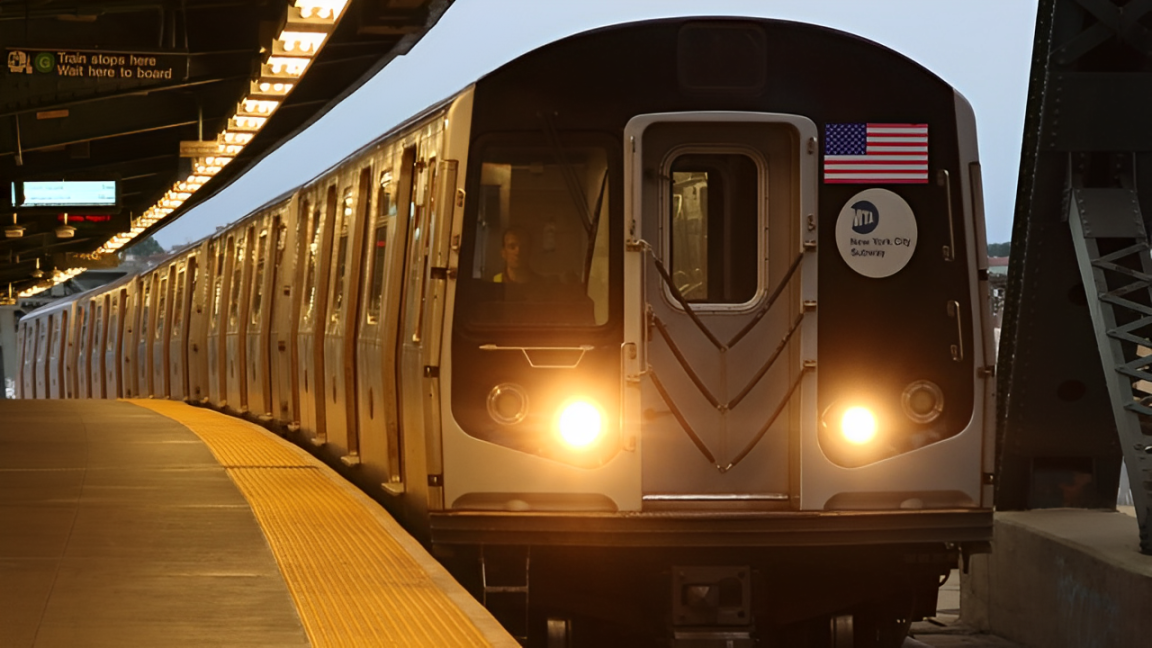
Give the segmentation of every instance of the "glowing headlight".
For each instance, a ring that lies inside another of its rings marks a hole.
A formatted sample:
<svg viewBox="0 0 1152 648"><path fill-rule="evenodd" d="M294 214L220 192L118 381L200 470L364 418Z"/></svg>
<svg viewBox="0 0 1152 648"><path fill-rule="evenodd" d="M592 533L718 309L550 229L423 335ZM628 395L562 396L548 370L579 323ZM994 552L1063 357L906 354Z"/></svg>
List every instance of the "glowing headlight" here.
<svg viewBox="0 0 1152 648"><path fill-rule="evenodd" d="M848 442L858 445L866 444L875 438L877 426L875 415L865 407L851 407L844 411L841 421L841 433Z"/></svg>
<svg viewBox="0 0 1152 648"><path fill-rule="evenodd" d="M602 417L599 408L587 400L576 400L567 404L561 409L557 422L558 431L562 439L569 445L575 448L584 448L594 443L600 437L602 430Z"/></svg>

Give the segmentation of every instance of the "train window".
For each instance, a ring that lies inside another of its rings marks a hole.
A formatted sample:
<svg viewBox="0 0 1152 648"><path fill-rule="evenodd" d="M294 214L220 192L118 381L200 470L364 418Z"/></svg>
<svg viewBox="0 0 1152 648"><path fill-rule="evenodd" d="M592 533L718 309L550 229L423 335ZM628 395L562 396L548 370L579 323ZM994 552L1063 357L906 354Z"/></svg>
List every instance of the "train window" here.
<svg viewBox="0 0 1152 648"><path fill-rule="evenodd" d="M36 358L37 364L43 361L46 353L47 345L48 326L41 320L37 320L38 328Z"/></svg>
<svg viewBox="0 0 1152 648"><path fill-rule="evenodd" d="M79 351L82 356L87 349L88 345L89 307L86 305L81 307L81 323L80 328Z"/></svg>
<svg viewBox="0 0 1152 648"><path fill-rule="evenodd" d="M671 185L669 207L669 270L676 288L690 303L741 304L753 300L758 288L759 174L756 162L742 153L690 153L677 156L671 162L668 175Z"/></svg>
<svg viewBox="0 0 1152 648"><path fill-rule="evenodd" d="M107 336L105 350L109 352L114 350L116 342L116 335L118 334L119 316L119 295L115 294L111 300L111 306L109 310L110 317L109 330L109 335Z"/></svg>
<svg viewBox="0 0 1152 648"><path fill-rule="evenodd" d="M180 331L183 325L183 321L185 306L184 293L185 295L185 269L181 263L176 273L175 284L175 294L172 306L173 310L172 320L171 337L174 338L179 337ZM193 265L190 259L189 266Z"/></svg>
<svg viewBox="0 0 1152 648"><path fill-rule="evenodd" d="M51 339L53 343L49 353L50 357L54 358L58 357L59 353L58 347L62 348L61 341L62 320L64 313L62 310L60 314L51 317L52 325Z"/></svg>
<svg viewBox="0 0 1152 648"><path fill-rule="evenodd" d="M236 241L235 250L235 258L231 278L227 331L231 333L238 331L240 301L243 271L245 258L246 233L242 233Z"/></svg>
<svg viewBox="0 0 1152 648"><path fill-rule="evenodd" d="M371 278L368 307L366 313L367 323L377 323L383 302L388 223L397 215L397 209L392 197L393 187L391 171L381 172L373 234L368 239L371 246L368 256L371 266Z"/></svg>
<svg viewBox="0 0 1152 648"><path fill-rule="evenodd" d="M166 276L160 279L157 300L157 312L154 339L161 340L164 335L164 327L166 320L167 293L168 293L169 278Z"/></svg>
<svg viewBox="0 0 1152 648"><path fill-rule="evenodd" d="M223 273L225 262L226 251L224 246L220 245L216 242L213 242L213 246L216 250L216 271L214 279L214 284L212 288L211 301L210 331L215 332L219 330L220 311L223 294ZM229 237L229 244L232 242Z"/></svg>
<svg viewBox="0 0 1152 648"><path fill-rule="evenodd" d="M104 313L103 302L97 302L95 311L94 328L94 339L92 349L93 353L98 353L104 343L104 323L103 319Z"/></svg>
<svg viewBox="0 0 1152 648"><path fill-rule="evenodd" d="M283 268L284 256L286 250L288 226L285 223L283 217L277 216L275 220L276 241L275 268Z"/></svg>
<svg viewBox="0 0 1152 648"><path fill-rule="evenodd" d="M151 281L145 279L141 281L142 289L141 303L142 303L141 320L139 340L142 345L148 338L149 330L149 318L151 299L150 301L151 285Z"/></svg>
<svg viewBox="0 0 1152 648"><path fill-rule="evenodd" d="M305 312L302 320L307 323L312 322L316 298L316 267L322 243L321 237L322 233L322 227L326 210L316 209L313 213L311 221L311 233L309 246L306 251L307 257L307 269L304 288L308 291Z"/></svg>
<svg viewBox="0 0 1152 648"><path fill-rule="evenodd" d="M477 281L476 299L468 309L470 324L482 326L585 326L606 324L609 310L609 207L608 154L604 148L593 146L489 146L483 152L471 276Z"/></svg>
<svg viewBox="0 0 1152 648"><path fill-rule="evenodd" d="M255 278L252 288L253 300L250 323L253 325L259 325L262 305L262 297L265 266L265 249L267 245L268 228L264 227L260 232L258 241L254 254L256 255Z"/></svg>
<svg viewBox="0 0 1152 648"><path fill-rule="evenodd" d="M338 213L337 236L338 234L336 271L333 286L333 296L329 306L330 320L331 324L338 326L340 322L344 291L344 283L347 266L350 224L353 215L354 203L352 190L350 186L343 191L342 209Z"/></svg>

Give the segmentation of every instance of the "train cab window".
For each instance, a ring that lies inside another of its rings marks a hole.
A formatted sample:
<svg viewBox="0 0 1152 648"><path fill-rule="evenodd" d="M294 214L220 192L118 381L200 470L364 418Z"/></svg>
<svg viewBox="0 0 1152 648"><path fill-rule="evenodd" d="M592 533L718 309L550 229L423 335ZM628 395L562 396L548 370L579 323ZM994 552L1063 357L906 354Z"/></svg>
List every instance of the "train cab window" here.
<svg viewBox="0 0 1152 648"><path fill-rule="evenodd" d="M609 215L610 193L607 150L597 146L489 146L482 153L478 203L476 207L471 274L475 288L464 307L468 325L484 327L599 326L609 321Z"/></svg>
<svg viewBox="0 0 1152 648"><path fill-rule="evenodd" d="M671 184L667 230L669 239L668 268L675 286L687 301L694 303L727 304L744 304L753 300L759 287L758 235L759 231L759 171L753 158L740 153L688 153L673 157L667 175Z"/></svg>
<svg viewBox="0 0 1152 648"><path fill-rule="evenodd" d="M370 260L371 277L368 306L366 313L366 321L370 324L378 322L383 302L388 225L389 221L396 217L398 211L392 198L393 186L391 170L381 173L380 178L374 227L368 240L371 247L367 256Z"/></svg>

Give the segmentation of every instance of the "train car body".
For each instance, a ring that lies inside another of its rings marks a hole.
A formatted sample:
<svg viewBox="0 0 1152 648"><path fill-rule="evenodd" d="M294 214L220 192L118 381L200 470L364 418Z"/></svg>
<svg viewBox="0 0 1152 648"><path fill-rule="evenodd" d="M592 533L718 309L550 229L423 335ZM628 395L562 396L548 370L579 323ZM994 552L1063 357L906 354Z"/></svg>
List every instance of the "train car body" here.
<svg viewBox="0 0 1152 648"><path fill-rule="evenodd" d="M909 620L935 612L936 588L961 555L980 550L990 540L993 400L985 253L974 118L966 101L942 80L896 52L830 29L768 20L678 19L617 26L565 39L519 58L376 140L324 174L125 284L81 295L71 308L78 397L144 395L185 399L268 421L320 453L395 512L512 630L538 645L672 645L899 646ZM40 395L47 365L37 342L55 325L46 308L24 318L23 393Z"/></svg>

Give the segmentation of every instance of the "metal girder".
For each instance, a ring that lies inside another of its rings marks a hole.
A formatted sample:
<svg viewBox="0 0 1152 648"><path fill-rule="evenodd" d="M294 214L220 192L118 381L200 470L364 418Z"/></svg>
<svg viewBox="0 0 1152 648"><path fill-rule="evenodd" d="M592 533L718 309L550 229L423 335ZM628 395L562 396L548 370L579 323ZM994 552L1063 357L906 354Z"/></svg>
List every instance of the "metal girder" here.
<svg viewBox="0 0 1152 648"><path fill-rule="evenodd" d="M1116 390L1144 366L1134 355L1137 344L1122 336L1141 334L1124 326L1140 318L1139 311L1116 300L1141 303L1139 287L1097 289L1102 268L1086 260L1121 250L1146 238L1145 220L1152 212L1152 128L1147 124L1152 105L1152 0L1040 0L1031 74L998 369L998 453L997 506L1003 510L1062 506L1104 508L1115 506L1122 454L1133 446L1129 424L1113 415L1132 403L1131 391ZM1130 460L1129 473L1134 489L1142 482ZM1119 344L1128 355L1116 357L1112 344ZM1115 310L1120 321L1109 324L1106 320ZM1145 534L1149 519L1140 517Z"/></svg>
<svg viewBox="0 0 1152 648"><path fill-rule="evenodd" d="M1149 524L1152 513L1152 437L1143 431L1152 427L1152 351L1152 251L1139 210L1136 193L1129 189L1073 189L1069 203L1069 224L1093 322L1096 340L1110 397L1112 412L1129 476L1140 532L1141 551L1152 555L1152 535Z"/></svg>

